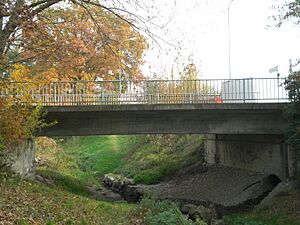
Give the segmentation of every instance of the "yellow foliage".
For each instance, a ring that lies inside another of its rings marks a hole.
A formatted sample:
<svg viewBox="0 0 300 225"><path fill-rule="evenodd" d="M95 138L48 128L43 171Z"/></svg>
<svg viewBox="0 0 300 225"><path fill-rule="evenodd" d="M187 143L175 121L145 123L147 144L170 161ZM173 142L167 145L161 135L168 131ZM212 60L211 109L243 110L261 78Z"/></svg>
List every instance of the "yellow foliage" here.
<svg viewBox="0 0 300 225"><path fill-rule="evenodd" d="M88 6L89 13L81 7L74 6L66 9L49 9L44 11L36 23L29 27L25 27L22 31L27 51L22 54L22 58L30 58L32 62L31 73L35 76L43 77L48 80L93 80L97 77L101 77L105 80L113 80L121 78L134 79L143 79L139 66L144 62L142 61L143 52L147 45L144 37L132 28L130 24L110 13L105 12L99 7Z"/></svg>
<svg viewBox="0 0 300 225"><path fill-rule="evenodd" d="M11 81L18 82L23 82L30 81L30 76L29 78L30 72L29 68L23 65L19 64L15 64L13 65L12 66L12 70L11 68L10 74L8 79Z"/></svg>

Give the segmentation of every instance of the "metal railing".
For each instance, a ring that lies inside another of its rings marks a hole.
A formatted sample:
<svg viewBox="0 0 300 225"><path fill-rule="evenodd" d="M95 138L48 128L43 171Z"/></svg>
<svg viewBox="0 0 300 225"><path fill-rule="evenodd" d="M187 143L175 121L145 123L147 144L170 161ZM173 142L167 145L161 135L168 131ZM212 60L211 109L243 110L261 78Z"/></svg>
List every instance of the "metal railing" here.
<svg viewBox="0 0 300 225"><path fill-rule="evenodd" d="M40 103L47 106L82 105L112 105L135 104L195 104L214 103L218 104L225 103L261 103L288 102L288 97L283 84L286 78L250 78L248 79L235 79L227 80L223 79L207 80L132 80L122 81L124 80L109 81L74 81L54 82L43 84L36 83L8 82L4 82L0 83L0 97L5 98L20 98L27 94L27 101L34 103Z"/></svg>

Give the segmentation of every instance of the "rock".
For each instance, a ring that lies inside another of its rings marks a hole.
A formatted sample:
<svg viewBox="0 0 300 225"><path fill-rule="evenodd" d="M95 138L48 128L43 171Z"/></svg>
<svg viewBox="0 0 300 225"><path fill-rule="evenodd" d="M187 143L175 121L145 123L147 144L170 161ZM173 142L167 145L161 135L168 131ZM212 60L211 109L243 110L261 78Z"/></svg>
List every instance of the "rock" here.
<svg viewBox="0 0 300 225"><path fill-rule="evenodd" d="M143 187L140 185L128 185L124 190L122 194L121 194L124 199L129 202L136 202L140 200L144 193Z"/></svg>
<svg viewBox="0 0 300 225"><path fill-rule="evenodd" d="M295 180L289 180L282 182L277 185L261 202L257 207L257 208L261 209L267 207L271 205L274 198L279 195L283 193L286 193L290 191L299 187L300 186L300 182Z"/></svg>
<svg viewBox="0 0 300 225"><path fill-rule="evenodd" d="M119 201L123 200L120 194L112 192L112 191L107 189L103 187L88 186L87 189L94 199L102 200Z"/></svg>
<svg viewBox="0 0 300 225"><path fill-rule="evenodd" d="M211 223L211 225L225 225L224 221L222 220L213 220Z"/></svg>
<svg viewBox="0 0 300 225"><path fill-rule="evenodd" d="M103 193L102 195L105 199L115 201L119 201L123 200L120 194L119 194L112 192L105 192L107 193ZM103 199L102 197L101 199Z"/></svg>
<svg viewBox="0 0 300 225"><path fill-rule="evenodd" d="M35 174L35 180L41 183L46 184L46 185L51 187L55 186L53 181L50 179L48 179L42 176L37 174L36 176Z"/></svg>
<svg viewBox="0 0 300 225"><path fill-rule="evenodd" d="M43 183L44 182L44 178L41 176L37 174L36 176L35 174L35 180Z"/></svg>
<svg viewBox="0 0 300 225"><path fill-rule="evenodd" d="M110 174L106 174L103 179L103 183L104 183L106 187L119 194L127 201L130 202L136 202L140 200L144 193L144 189L142 185L134 185L133 179L129 179L120 175Z"/></svg>
<svg viewBox="0 0 300 225"><path fill-rule="evenodd" d="M216 211L213 206L208 207L210 208L205 207L202 205L197 206L192 204L185 204L180 209L183 214L188 214L190 218L194 219L199 218L201 219L208 224L211 224L211 222L217 219L217 215Z"/></svg>
<svg viewBox="0 0 300 225"><path fill-rule="evenodd" d="M113 191L117 192L121 194L125 190L128 185L133 185L134 183L132 179L129 179L120 175L112 174L106 174L103 179L103 183Z"/></svg>
<svg viewBox="0 0 300 225"><path fill-rule="evenodd" d="M182 209L180 209L183 214L190 214L191 209L192 210L194 210L198 207L196 205L190 204L185 204L180 208Z"/></svg>

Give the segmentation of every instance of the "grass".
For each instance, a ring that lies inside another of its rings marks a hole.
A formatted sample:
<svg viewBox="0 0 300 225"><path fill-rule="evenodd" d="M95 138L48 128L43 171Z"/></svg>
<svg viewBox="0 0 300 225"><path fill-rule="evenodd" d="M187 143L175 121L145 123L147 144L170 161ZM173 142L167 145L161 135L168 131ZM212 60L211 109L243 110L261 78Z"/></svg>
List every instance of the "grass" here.
<svg viewBox="0 0 300 225"><path fill-rule="evenodd" d="M53 145L50 149L40 148L43 150L38 150L38 156L47 160L47 165L38 168L37 172L45 177L55 181L55 184L62 188L77 193L85 194L85 190L84 186L89 185L95 185L99 184L99 178L103 176L104 174L113 172L122 165L123 159L129 151L130 147L134 142L134 137L124 136L88 136L90 137L72 138L65 139L55 148Z"/></svg>
<svg viewBox="0 0 300 225"><path fill-rule="evenodd" d="M257 209L253 211L241 214L236 214L225 217L226 225L300 225L300 190L294 191L277 196L273 203L269 207L262 209Z"/></svg>
<svg viewBox="0 0 300 225"><path fill-rule="evenodd" d="M202 160L200 152L201 142L201 136L191 135L175 136L171 135L157 136L151 135L149 136L107 136L72 138L65 139L58 145L52 140L45 139L41 149L38 149L38 156L47 159L47 164L38 169L38 173L54 182L54 188L8 176L0 173L0 223L5 220L5 224L18 224L22 225L35 224L78 224L123 225L132 224L139 225L150 224L172 224L183 224L182 220L188 224L193 223L184 219L177 209L171 207L154 214L156 209L164 208L168 203L150 203L137 206L125 203L114 203L98 201L89 198L89 193L86 186L99 184L99 177L109 172L118 172L131 177L142 183L154 183L164 179L169 175L180 169L197 161ZM225 217L226 225L300 225L300 191L295 191L278 197L272 206L266 209L249 212Z"/></svg>
<svg viewBox="0 0 300 225"><path fill-rule="evenodd" d="M165 178L183 168L196 162L203 161L201 150L201 146L203 142L201 135L148 135L146 136L142 136L137 139L135 143L135 147L131 150L125 159L125 162L122 167L119 167L116 171L128 177L132 177L136 183L153 184L157 183L165 179Z"/></svg>
<svg viewBox="0 0 300 225"><path fill-rule="evenodd" d="M136 207L135 205L122 203L111 203L98 201L70 193L69 192L50 188L43 185L32 182L9 177L2 174L0 176L0 223L5 221L6 224L76 224L122 225L141 224L135 222L141 220L135 213Z"/></svg>
<svg viewBox="0 0 300 225"><path fill-rule="evenodd" d="M99 184L99 178L108 173L118 173L128 177L134 178L137 183L153 184L161 181L171 174L186 166L202 159L199 148L202 142L201 136L197 135L167 135L161 136L150 135L146 136L95 136L65 139L60 145L59 150L53 151L53 147L47 150L43 149L39 154L51 161L49 165L38 169L38 173L50 179L55 180L57 185L63 188L65 187L69 190L68 186L75 187L74 193L82 192L83 195L85 190L79 186L88 185L94 185ZM72 184L77 183L77 185Z"/></svg>

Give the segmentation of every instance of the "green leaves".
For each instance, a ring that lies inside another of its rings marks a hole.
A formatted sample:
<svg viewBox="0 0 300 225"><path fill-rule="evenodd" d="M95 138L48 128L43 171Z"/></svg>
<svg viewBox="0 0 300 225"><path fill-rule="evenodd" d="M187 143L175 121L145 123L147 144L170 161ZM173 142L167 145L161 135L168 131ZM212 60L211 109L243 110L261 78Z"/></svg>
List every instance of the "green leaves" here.
<svg viewBox="0 0 300 225"><path fill-rule="evenodd" d="M286 118L289 124L287 129L286 132L286 139L287 143L291 146L295 153L295 157L296 163L295 168L297 177L298 176L300 176L300 71L295 72L291 73L285 82L285 87L288 92L289 99L291 100L291 104L286 108L285 113Z"/></svg>

